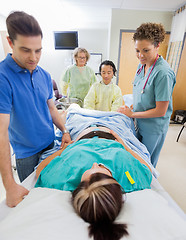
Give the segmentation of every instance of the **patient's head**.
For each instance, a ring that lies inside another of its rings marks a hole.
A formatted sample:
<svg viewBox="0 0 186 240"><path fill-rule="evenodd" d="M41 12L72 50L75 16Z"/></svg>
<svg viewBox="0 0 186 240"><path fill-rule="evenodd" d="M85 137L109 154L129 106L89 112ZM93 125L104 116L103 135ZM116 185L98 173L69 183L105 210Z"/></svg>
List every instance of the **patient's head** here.
<svg viewBox="0 0 186 240"><path fill-rule="evenodd" d="M109 169L104 166L103 164L99 164L95 162L94 162L91 168L85 171L82 176L81 179L81 181L89 181L90 178L92 174L97 173L102 173L107 175L112 176L112 174Z"/></svg>
<svg viewBox="0 0 186 240"><path fill-rule="evenodd" d="M119 184L114 178L108 175L101 173L93 173L88 181L82 181L77 188L72 194L72 203L74 208L78 215L82 218L87 222L91 224L89 227L89 237L93 236L95 240L109 239L116 240L120 239L124 235L128 235L127 228L126 224L119 224L113 223L122 208L123 202L121 186Z"/></svg>

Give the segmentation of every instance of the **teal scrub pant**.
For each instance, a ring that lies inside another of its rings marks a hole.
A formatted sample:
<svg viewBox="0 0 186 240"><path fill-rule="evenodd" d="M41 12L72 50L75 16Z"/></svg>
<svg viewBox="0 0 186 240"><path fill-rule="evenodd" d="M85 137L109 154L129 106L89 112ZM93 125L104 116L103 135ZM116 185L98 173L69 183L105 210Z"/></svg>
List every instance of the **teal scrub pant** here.
<svg viewBox="0 0 186 240"><path fill-rule="evenodd" d="M141 142L145 145L151 156L151 162L154 167L156 167L159 157L162 147L164 143L167 132L166 132L162 134L151 134L143 132L140 132L140 130L138 130L137 137L140 141Z"/></svg>

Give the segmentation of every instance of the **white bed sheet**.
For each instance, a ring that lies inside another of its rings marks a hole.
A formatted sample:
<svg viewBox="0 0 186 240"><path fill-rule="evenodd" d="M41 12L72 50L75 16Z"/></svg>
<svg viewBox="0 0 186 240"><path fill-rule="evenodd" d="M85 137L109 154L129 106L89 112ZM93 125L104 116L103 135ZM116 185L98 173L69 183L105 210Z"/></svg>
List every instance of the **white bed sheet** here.
<svg viewBox="0 0 186 240"><path fill-rule="evenodd" d="M58 190L43 188L33 188L25 199L15 208L11 209L5 206L5 202L0 204L0 240L18 240L22 239L27 240L40 239L49 240L53 239L57 240L66 239L73 240L71 239L82 240L89 239L87 230L88 224L76 215L70 203L70 192L66 192ZM148 189L127 194L126 202L120 214L117 219L118 222L127 223L130 236L121 239L136 240L186 240L186 223L185 216L181 210L171 201L166 193L156 180L153 180L152 189ZM35 172L31 176L24 181L24 185L29 189L34 185L36 179L35 176ZM165 199L162 195L166 196Z"/></svg>

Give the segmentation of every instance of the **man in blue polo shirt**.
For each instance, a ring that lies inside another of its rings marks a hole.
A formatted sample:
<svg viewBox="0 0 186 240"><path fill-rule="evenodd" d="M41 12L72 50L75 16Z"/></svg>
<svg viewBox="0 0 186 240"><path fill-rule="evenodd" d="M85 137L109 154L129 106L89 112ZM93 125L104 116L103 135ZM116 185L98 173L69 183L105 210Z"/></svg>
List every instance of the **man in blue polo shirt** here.
<svg viewBox="0 0 186 240"><path fill-rule="evenodd" d="M53 90L51 78L47 72L37 65L40 59L42 47L42 31L38 23L35 18L23 12L13 12L8 17L6 21L9 36L7 38L9 44L12 49L12 54L8 54L6 58L0 64L0 170L2 178L6 191L6 201L8 206L15 207L29 191L15 182L12 173L11 167L10 144L12 145L16 158L16 165L20 181L23 181L34 169L38 162L40 156L42 152L53 147L54 139L54 131L53 122L63 133L62 144L72 141L53 102Z"/></svg>

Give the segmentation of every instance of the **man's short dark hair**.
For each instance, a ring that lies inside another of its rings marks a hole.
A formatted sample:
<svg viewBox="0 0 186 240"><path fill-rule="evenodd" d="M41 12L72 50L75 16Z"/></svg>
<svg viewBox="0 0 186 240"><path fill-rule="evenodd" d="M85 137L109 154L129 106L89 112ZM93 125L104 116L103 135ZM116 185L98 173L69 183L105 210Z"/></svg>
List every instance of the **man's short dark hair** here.
<svg viewBox="0 0 186 240"><path fill-rule="evenodd" d="M117 70L116 69L115 65L112 61L108 60L106 60L102 62L99 67L99 72L101 75L101 69L103 65L110 66L112 67L114 75L115 76Z"/></svg>
<svg viewBox="0 0 186 240"><path fill-rule="evenodd" d="M41 36L41 39L43 36L42 31L36 19L32 16L22 11L15 11L11 13L10 13L6 20L6 23L9 36L12 42L15 40L16 40L17 34L25 36Z"/></svg>

